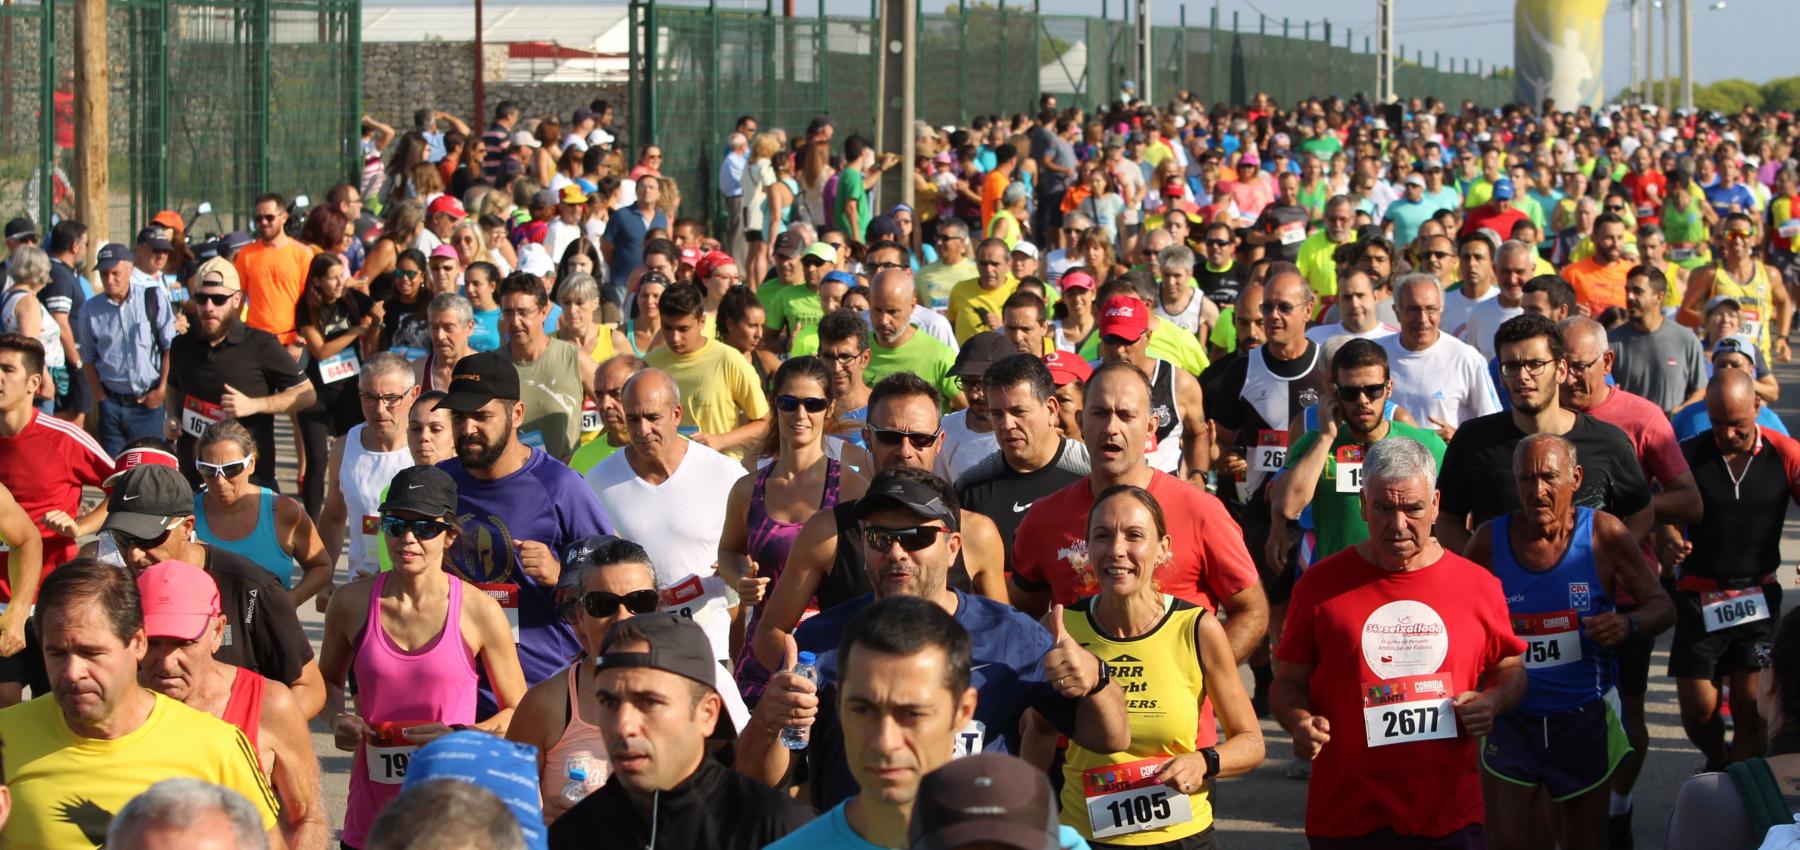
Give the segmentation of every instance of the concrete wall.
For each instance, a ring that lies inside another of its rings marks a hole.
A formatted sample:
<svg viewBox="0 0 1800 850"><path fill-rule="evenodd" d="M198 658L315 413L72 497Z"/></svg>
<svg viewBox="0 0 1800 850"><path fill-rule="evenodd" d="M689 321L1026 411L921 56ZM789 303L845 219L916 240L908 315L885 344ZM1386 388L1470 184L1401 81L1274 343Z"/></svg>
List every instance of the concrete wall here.
<svg viewBox="0 0 1800 850"><path fill-rule="evenodd" d="M460 116L479 134L489 123L493 107L505 99L521 103L525 118L534 119L556 113L566 123L576 108L588 106L595 98L606 98L615 105L613 132L620 133L625 123L624 83L540 83L511 81L507 79L507 45L484 45L486 116L473 117L473 43L422 42L414 43L363 43L363 112L394 127L397 133L410 129L414 110L430 107Z"/></svg>

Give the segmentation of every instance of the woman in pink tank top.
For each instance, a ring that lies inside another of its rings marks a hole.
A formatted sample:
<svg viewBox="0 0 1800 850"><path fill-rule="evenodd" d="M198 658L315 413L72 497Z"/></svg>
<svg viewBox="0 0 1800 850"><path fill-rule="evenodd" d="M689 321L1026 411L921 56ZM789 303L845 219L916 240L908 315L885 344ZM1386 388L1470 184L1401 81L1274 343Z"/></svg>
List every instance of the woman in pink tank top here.
<svg viewBox="0 0 1800 850"><path fill-rule="evenodd" d="M455 540L455 485L448 475L435 467L417 466L399 472L379 513L394 570L348 583L333 595L327 612L320 667L331 694L328 704L337 748L355 752L341 840L347 847L360 848L380 811L398 795L411 754L424 744L463 725L503 736L525 688L512 630L498 602L441 569L445 553ZM494 688L501 710L476 723L477 657ZM343 711L342 688L353 670L358 686L354 713Z"/></svg>

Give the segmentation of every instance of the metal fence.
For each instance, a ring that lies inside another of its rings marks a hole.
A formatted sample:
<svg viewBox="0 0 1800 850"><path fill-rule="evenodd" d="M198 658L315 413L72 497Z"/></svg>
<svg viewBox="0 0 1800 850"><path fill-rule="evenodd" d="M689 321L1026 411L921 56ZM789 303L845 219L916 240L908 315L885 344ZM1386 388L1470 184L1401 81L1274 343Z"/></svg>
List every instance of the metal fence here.
<svg viewBox="0 0 1800 850"><path fill-rule="evenodd" d="M126 239L158 209L177 209L190 216L201 202L211 203L213 215L194 223L197 231L247 228L254 197L266 191L319 196L333 183L355 177L359 170L360 0L109 0L107 20L109 63L109 211L111 239ZM26 213L42 223L73 215L73 4L64 0L20 0L0 8L0 219Z"/></svg>
<svg viewBox="0 0 1800 850"><path fill-rule="evenodd" d="M681 187L684 208L712 217L718 212L717 171L725 138L740 114L754 114L764 127L802 128L816 115L829 114L843 136L854 131L871 137L875 123L876 19L871 16L780 17L769 3L762 12L631 0L630 138L658 143L664 149L663 171ZM1040 93L1054 93L1089 106L1111 97L1125 80L1135 79L1135 33L1128 22L1100 17L1044 15L999 4L918 16L916 89L919 118L935 125L964 125L975 116L1032 110ZM1310 96L1374 93L1376 67L1367 37L1325 25L1262 20L1253 32L1210 14L1206 24L1152 27L1152 99L1161 101L1182 88L1209 102L1243 103L1260 91L1285 104ZM1482 68L1424 66L1422 54L1394 63L1397 94L1499 105L1511 97L1512 82Z"/></svg>

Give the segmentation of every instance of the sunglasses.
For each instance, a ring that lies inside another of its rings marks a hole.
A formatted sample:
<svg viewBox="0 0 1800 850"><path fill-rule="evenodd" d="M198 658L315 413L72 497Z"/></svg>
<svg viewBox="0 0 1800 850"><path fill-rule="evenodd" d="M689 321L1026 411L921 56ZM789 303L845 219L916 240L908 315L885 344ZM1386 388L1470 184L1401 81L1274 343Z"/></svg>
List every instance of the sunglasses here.
<svg viewBox="0 0 1800 850"><path fill-rule="evenodd" d="M786 394L776 397L776 406L782 412L791 414L803 406L808 413L820 413L827 409L830 403L829 399L820 397L800 397Z"/></svg>
<svg viewBox="0 0 1800 850"><path fill-rule="evenodd" d="M153 538L139 538L117 530L106 532L113 537L115 544L120 551L126 551L133 549L144 551L150 551L162 545L171 535L173 529L165 529L163 533Z"/></svg>
<svg viewBox="0 0 1800 850"><path fill-rule="evenodd" d="M1442 260L1456 256L1450 252L1438 251L1426 251L1421 253L1421 258L1428 258L1436 260Z"/></svg>
<svg viewBox="0 0 1800 850"><path fill-rule="evenodd" d="M212 293L196 293L192 296L195 301L205 303L214 306L223 306L228 303L234 296L230 294Z"/></svg>
<svg viewBox="0 0 1800 850"><path fill-rule="evenodd" d="M1300 305L1293 304L1282 302L1276 302L1264 301L1259 305L1260 311L1264 316L1272 315L1278 312L1284 315L1291 315L1295 313L1300 309Z"/></svg>
<svg viewBox="0 0 1800 850"><path fill-rule="evenodd" d="M866 425L875 442L881 445L890 447L897 446L904 440L911 443L914 449L922 451L928 449L937 441L942 432L941 428L930 433L913 432L902 430L884 429Z"/></svg>
<svg viewBox="0 0 1800 850"><path fill-rule="evenodd" d="M394 274L403 279L412 279L419 276L420 272L416 270L396 270Z"/></svg>
<svg viewBox="0 0 1800 850"><path fill-rule="evenodd" d="M1335 385L1336 396L1343 402L1354 402L1360 399L1377 400L1386 394L1387 388L1385 383L1359 386L1351 385Z"/></svg>
<svg viewBox="0 0 1800 850"><path fill-rule="evenodd" d="M949 533L950 529L939 526L925 525L894 529L869 526L864 526L863 533L865 544L871 549L877 551L885 551L897 542L904 551L916 552L929 547L933 544L940 533Z"/></svg>
<svg viewBox="0 0 1800 850"><path fill-rule="evenodd" d="M435 519L422 519L410 520L395 516L383 516L380 521L381 531L390 538L401 539L409 531L417 539L421 541L434 539L449 529L451 525Z"/></svg>
<svg viewBox="0 0 1800 850"><path fill-rule="evenodd" d="M640 589L622 595L603 591L595 591L584 594L579 600L587 614L596 618L613 616L621 605L635 616L653 613L659 608L661 600L657 591L653 589Z"/></svg>
<svg viewBox="0 0 1800 850"><path fill-rule="evenodd" d="M1232 244L1232 240L1226 239L1208 239L1204 241L1206 245L1214 247L1227 247Z"/></svg>
<svg viewBox="0 0 1800 850"><path fill-rule="evenodd" d="M195 465L198 472L203 479L209 479L218 477L227 478L234 478L251 466L254 460L254 456L232 462L221 464L214 464L196 460Z"/></svg>
<svg viewBox="0 0 1800 850"><path fill-rule="evenodd" d="M1105 345L1122 348L1131 346L1135 344L1136 340L1126 338L1121 336L1108 334L1101 337L1101 342Z"/></svg>
<svg viewBox="0 0 1800 850"><path fill-rule="evenodd" d="M257 215L253 218L258 222L270 222L275 221L278 217L278 215Z"/></svg>

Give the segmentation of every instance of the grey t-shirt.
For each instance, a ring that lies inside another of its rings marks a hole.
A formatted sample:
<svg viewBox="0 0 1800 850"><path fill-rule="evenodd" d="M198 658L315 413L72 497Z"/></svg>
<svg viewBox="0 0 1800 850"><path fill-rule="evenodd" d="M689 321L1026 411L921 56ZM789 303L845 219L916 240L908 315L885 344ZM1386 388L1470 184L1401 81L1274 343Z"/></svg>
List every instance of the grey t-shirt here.
<svg viewBox="0 0 1800 850"><path fill-rule="evenodd" d="M1391 298L1383 298L1376 303L1377 321L1398 328L1399 322L1394 303ZM1334 302L1328 309L1322 320L1321 324L1329 324L1342 322L1338 308Z"/></svg>
<svg viewBox="0 0 1800 850"><path fill-rule="evenodd" d="M1666 320L1656 331L1645 332L1629 322L1609 331L1609 344L1616 357L1612 375L1620 388L1648 399L1666 412L1679 408L1692 393L1702 390L1707 380L1706 359L1700 342L1692 330Z"/></svg>

